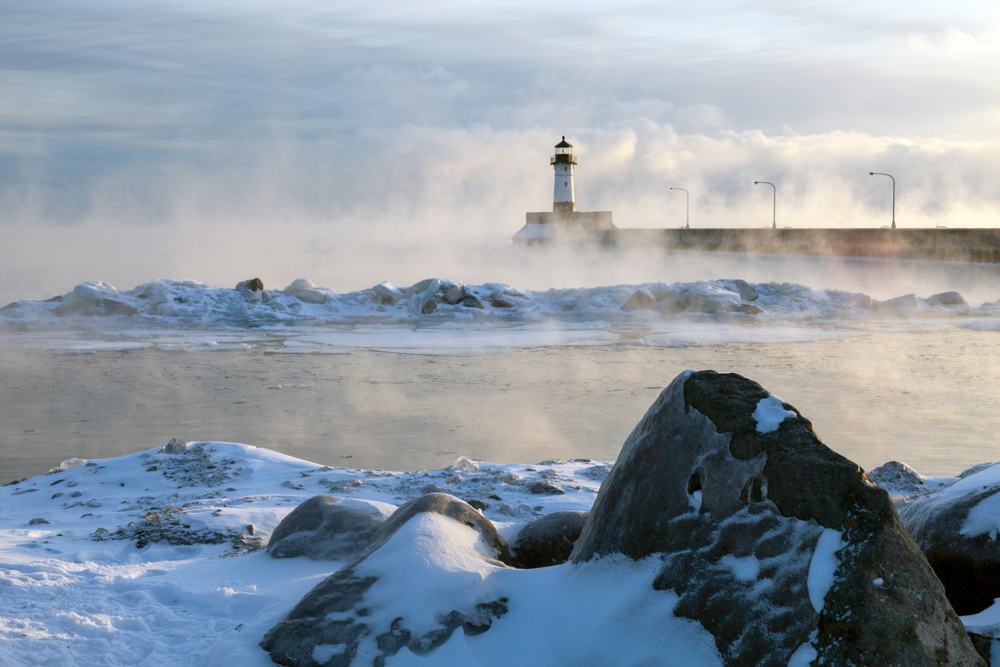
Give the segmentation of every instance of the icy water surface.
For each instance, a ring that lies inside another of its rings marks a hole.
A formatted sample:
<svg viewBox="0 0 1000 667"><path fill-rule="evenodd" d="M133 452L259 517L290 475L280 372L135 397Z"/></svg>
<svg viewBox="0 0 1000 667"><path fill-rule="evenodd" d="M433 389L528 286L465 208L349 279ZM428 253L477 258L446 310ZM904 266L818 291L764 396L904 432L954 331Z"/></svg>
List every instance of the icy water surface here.
<svg viewBox="0 0 1000 667"><path fill-rule="evenodd" d="M420 347L389 352L347 345L348 339L327 340L332 331L306 332L292 339L267 332L141 334L55 343L38 332L24 338L9 334L0 339L0 482L41 473L70 457L103 458L150 448L172 438L245 442L317 462L370 469L414 470L447 466L459 455L498 462L535 462L550 458L613 460L631 429L669 380L687 368L737 372L754 379L809 417L823 441L867 470L896 458L929 475L951 475L981 461L997 461L1000 391L1000 331L939 323L913 331L911 325L847 331L834 327L805 338L794 329L765 336L718 335L711 345L683 343L684 336L655 345L641 331L521 332L521 350L495 346L486 353L453 355Z"/></svg>

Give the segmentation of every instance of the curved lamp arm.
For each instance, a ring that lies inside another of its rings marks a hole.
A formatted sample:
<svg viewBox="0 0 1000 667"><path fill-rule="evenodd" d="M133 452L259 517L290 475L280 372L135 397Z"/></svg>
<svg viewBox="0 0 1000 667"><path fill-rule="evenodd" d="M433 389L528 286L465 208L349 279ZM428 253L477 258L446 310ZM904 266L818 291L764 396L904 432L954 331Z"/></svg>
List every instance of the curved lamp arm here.
<svg viewBox="0 0 1000 667"><path fill-rule="evenodd" d="M773 189L773 210L772 229L776 229L776 187L773 183L761 181L755 181L754 184L756 185L761 184L765 184L770 185Z"/></svg>
<svg viewBox="0 0 1000 667"><path fill-rule="evenodd" d="M891 228L896 230L895 215L895 180L893 176L887 173L877 172L870 172L870 176L878 175L882 175L887 176L892 180L892 223Z"/></svg>

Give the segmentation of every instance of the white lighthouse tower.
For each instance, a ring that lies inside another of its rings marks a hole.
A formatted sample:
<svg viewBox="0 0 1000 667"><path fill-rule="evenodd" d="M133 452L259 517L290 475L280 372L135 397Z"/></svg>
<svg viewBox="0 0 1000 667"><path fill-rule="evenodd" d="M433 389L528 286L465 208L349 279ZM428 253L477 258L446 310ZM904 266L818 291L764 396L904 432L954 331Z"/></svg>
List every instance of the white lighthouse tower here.
<svg viewBox="0 0 1000 667"><path fill-rule="evenodd" d="M603 233L617 229L612 221L612 211L581 212L576 210L573 176L577 159L573 154L572 146L563 135L562 141L555 146L555 154L550 157L550 163L554 168L555 174L553 204L552 212L526 212L525 217L525 225L511 238L515 243L529 245L552 242L558 237L584 239L594 239L605 243L611 238Z"/></svg>
<svg viewBox="0 0 1000 667"><path fill-rule="evenodd" d="M550 159L550 164L554 166L555 173L554 184L553 212L557 214L562 213L571 213L575 211L575 200L573 176L574 167L577 163L577 158L573 154L572 145L566 141L563 135L562 141L555 146L555 154Z"/></svg>

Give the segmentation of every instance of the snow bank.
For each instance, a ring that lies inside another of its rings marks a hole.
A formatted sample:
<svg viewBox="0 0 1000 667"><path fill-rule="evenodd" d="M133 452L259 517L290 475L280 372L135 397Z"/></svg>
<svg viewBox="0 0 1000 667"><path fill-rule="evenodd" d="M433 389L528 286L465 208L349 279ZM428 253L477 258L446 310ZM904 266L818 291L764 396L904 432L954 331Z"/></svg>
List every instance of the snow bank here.
<svg viewBox="0 0 1000 667"><path fill-rule="evenodd" d="M422 494L432 484L460 498L484 502L486 515L510 541L527 521L561 510L589 511L611 463L581 460L499 465L462 458L443 470L412 472L365 471L319 465L267 450L234 443L173 441L164 446L108 460L71 459L44 475L0 488L0 665L103 665L107 664L271 666L270 658L258 645L264 634L314 586L346 563L301 558L271 559L261 547L282 518L303 501L319 493L371 503L388 510ZM386 664L443 667L477 665L661 664L696 667L722 664L710 634L696 622L671 616L677 595L648 586L663 565L657 557L640 561L611 557L576 566L567 564L534 570L512 570L431 551L406 556L432 574L430 565L469 573L462 586L475 586L481 597L505 597L510 611L479 636L455 632L446 643L425 656L403 649ZM810 560L807 588L814 608L821 609L844 541L836 530L824 531ZM386 580L385 596L415 605L435 604L445 609L450 598L468 594L455 589L456 578L448 576L446 589L429 580ZM432 550L436 542L476 543L474 531L429 515L406 525L421 538L397 541L401 548ZM928 480L928 487L959 495L967 485L1000 475L1000 465L978 467L976 478ZM970 630L993 636L1000 634L997 607L963 619ZM760 565L753 559L722 559L740 577L751 579ZM805 643L789 664L809 664L816 651ZM530 488L540 481L560 488L562 495L534 495ZM995 517L969 526L970 532L987 531L997 523ZM333 657L339 647L325 645L316 650ZM402 557L391 546L379 558ZM434 538L442 531L459 532L446 540Z"/></svg>
<svg viewBox="0 0 1000 667"><path fill-rule="evenodd" d="M43 301L21 300L0 308L0 320L53 324L67 320L114 318L144 325L227 326L247 327L281 323L349 324L455 320L535 321L558 320L581 321L621 321L643 316L658 318L680 314L729 314L735 317L760 315L785 321L796 321L866 317L875 311L891 317L914 314L947 316L968 315L999 317L1000 307L993 303L974 308L964 303L912 295L880 303L863 294L831 290L815 290L802 285L786 283L751 284L733 279L670 284L656 283L538 291L522 290L499 283L468 285L445 279L431 278L400 289L386 282L363 291L339 294L300 278L282 290L251 291L213 287L193 280L158 280L121 292L107 282L83 283L65 295ZM638 291L654 297L647 307L622 311L623 306Z"/></svg>
<svg viewBox="0 0 1000 667"><path fill-rule="evenodd" d="M282 518L304 500L321 493L395 508L434 485L460 498L483 502L485 515L511 540L526 522L559 510L589 511L611 463L582 460L500 465L460 458L448 469L414 472L371 471L323 466L259 448L233 443L172 441L164 446L108 460L71 460L44 475L0 488L0 663L7 665L228 665L250 667L272 665L258 642L310 589L346 563L299 558L271 559L261 548ZM616 557L530 570L502 568L458 553L436 553L436 543L477 544L473 530L429 515L405 525L417 538L396 540L379 552L379 559L406 558L429 576L384 579L384 595L395 611L410 604L413 618L425 617L428 603L447 608L449 599L469 593L458 589L473 586L482 598L506 597L509 611L480 636L455 632L445 644L423 656L402 649L387 665L491 665L658 664L697 667L723 664L710 634L696 622L671 615L678 595L648 585L663 566L658 556L638 561ZM829 587L841 536L827 530L813 554L808 577L809 596L819 605ZM758 563L732 558L733 571L751 578ZM556 496L531 494L531 486L542 481L565 492ZM466 571L466 578L434 578L435 570ZM391 573L391 564L373 560L365 566ZM323 645L320 657L337 655L338 645ZM805 645L796 659L813 655Z"/></svg>
<svg viewBox="0 0 1000 667"><path fill-rule="evenodd" d="M70 460L44 475L0 488L0 665L105 665L110 664L271 666L270 658L257 645L265 633L320 580L345 564L337 562L271 558L260 548L281 519L299 504L314 495L328 494L393 508L418 495L431 483L463 499L480 499L488 505L484 513L508 534L546 513L562 510L588 510L609 466L581 461L498 465L462 459L447 469L407 473L331 468L239 443L175 443L108 460ZM559 487L565 494L554 496L533 495L529 486L541 480Z"/></svg>

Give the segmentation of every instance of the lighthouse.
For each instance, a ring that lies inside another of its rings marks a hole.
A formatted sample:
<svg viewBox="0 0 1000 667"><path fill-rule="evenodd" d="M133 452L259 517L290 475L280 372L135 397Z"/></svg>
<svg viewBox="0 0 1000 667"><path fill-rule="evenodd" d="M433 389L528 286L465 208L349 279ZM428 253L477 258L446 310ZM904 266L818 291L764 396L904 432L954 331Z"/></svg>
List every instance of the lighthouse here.
<svg viewBox="0 0 1000 667"><path fill-rule="evenodd" d="M512 237L513 243L531 245L553 242L558 237L584 239L596 239L604 243L611 238L604 233L617 229L612 221L612 211L581 212L576 210L573 175L577 159L573 154L573 148L564 135L561 142L555 145L555 154L550 157L550 163L554 168L553 212L529 212L525 214L525 225Z"/></svg>
<svg viewBox="0 0 1000 667"><path fill-rule="evenodd" d="M562 141L555 146L555 154L550 159L550 164L554 166L554 184L553 213L571 213L575 211L575 200L573 176L574 167L577 163L577 158L573 154L573 148L563 135Z"/></svg>

